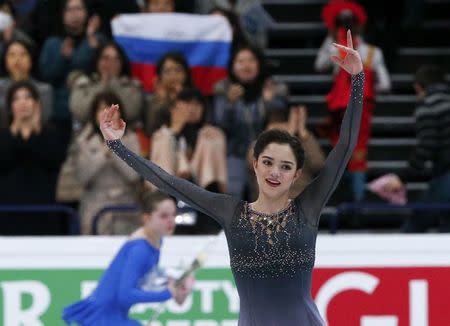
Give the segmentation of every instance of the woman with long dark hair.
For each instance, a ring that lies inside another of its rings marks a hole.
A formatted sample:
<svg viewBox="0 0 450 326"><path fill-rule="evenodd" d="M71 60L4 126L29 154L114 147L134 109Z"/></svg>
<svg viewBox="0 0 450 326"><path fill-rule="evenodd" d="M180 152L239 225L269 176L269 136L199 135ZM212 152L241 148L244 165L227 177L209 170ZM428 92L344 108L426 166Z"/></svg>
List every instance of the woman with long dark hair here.
<svg viewBox="0 0 450 326"><path fill-rule="evenodd" d="M246 154L249 146L263 130L263 125L267 109L285 107L287 92L285 85L274 82L270 77L263 54L257 49L248 45L239 48L231 57L229 68L229 79L219 82L215 87L214 110L213 120L216 125L224 130L227 137L227 163L229 172L229 192L235 196L242 197L247 175L246 170Z"/></svg>
<svg viewBox="0 0 450 326"><path fill-rule="evenodd" d="M193 86L192 75L187 60L181 53L175 52L168 52L158 60L156 67L156 77L154 83L154 91L147 99L146 109L144 111L144 131L149 137L156 129L156 124L157 118L162 112L167 110L176 98L177 96L184 88Z"/></svg>
<svg viewBox="0 0 450 326"><path fill-rule="evenodd" d="M71 71L87 69L96 50L105 38L98 31L100 24L100 20L98 16L88 17L88 12L85 0L66 0L63 7L61 35L49 37L43 45L39 61L39 68L40 78L44 81L50 83L54 88L54 114L56 118L61 119L69 120L70 116L68 108L68 104L69 90L67 86L67 77Z"/></svg>
<svg viewBox="0 0 450 326"><path fill-rule="evenodd" d="M142 88L139 81L131 78L131 70L128 58L121 47L115 41L110 41L101 45L96 51L89 68L86 72L80 71L72 72L68 79L68 83L71 90L69 100L69 108L74 120L83 125L89 120L89 111L90 105L94 97L99 93L103 91L111 91L117 94L123 102L127 103L124 114L127 121L131 123L135 123L141 119L143 105L144 101Z"/></svg>
<svg viewBox="0 0 450 326"><path fill-rule="evenodd" d="M21 40L13 40L4 46L0 67L0 125L5 124L5 119L6 107L5 103L7 91L13 82L25 80L30 81L38 90L41 103L42 113L42 120L45 124L51 117L53 109L53 90L52 86L46 83L40 82L35 79L36 64L35 60L34 49L29 43Z"/></svg>
<svg viewBox="0 0 450 326"><path fill-rule="evenodd" d="M105 206L116 204L134 204L136 200L136 187L138 180L138 175L124 163L111 155L104 143L99 127L101 113L105 107L114 103L122 103L120 97L111 92L101 92L95 96L90 107L90 120L76 138L74 144L74 174L84 189L80 201L81 230L83 234L90 234L94 215ZM136 227L138 222L134 215L126 214L109 214L100 221L98 228L100 234L126 234ZM124 143L135 151L138 151L139 145L136 134L130 128L123 138ZM116 113L114 119L118 120L124 117L122 109Z"/></svg>
<svg viewBox="0 0 450 326"><path fill-rule="evenodd" d="M29 81L24 81L13 82L6 96L7 120L7 126L0 129L0 191L0 204L26 205L47 204L52 204L56 202L55 196L58 173L65 157L68 140L66 133L62 128L50 123L42 123L42 106L37 88ZM23 213L10 214L6 217L0 217L0 234L63 234L67 231L64 226L65 220L59 216L55 216L50 213L42 214L29 214Z"/></svg>

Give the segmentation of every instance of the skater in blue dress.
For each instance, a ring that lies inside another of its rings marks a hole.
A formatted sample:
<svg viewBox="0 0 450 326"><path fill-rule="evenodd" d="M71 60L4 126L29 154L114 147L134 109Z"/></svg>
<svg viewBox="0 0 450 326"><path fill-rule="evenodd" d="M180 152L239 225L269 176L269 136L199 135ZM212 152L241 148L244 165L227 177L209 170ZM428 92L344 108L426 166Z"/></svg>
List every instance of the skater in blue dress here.
<svg viewBox="0 0 450 326"><path fill-rule="evenodd" d="M82 326L142 326L138 322L128 318L129 309L134 304L139 303L162 302L174 297L176 302L181 304L190 292L190 286L186 283L192 283L192 278L188 278L184 284L176 287L174 281L170 280L167 287L160 291L147 291L141 289L145 280L157 267L160 255L160 249L163 236L173 234L175 227L176 206L173 198L160 192L145 194L142 203L142 212L143 226L134 232L126 243L121 248L103 275L97 287L92 294L85 299L66 307L63 311L63 320L70 325L74 324Z"/></svg>
<svg viewBox="0 0 450 326"><path fill-rule="evenodd" d="M131 167L162 191L174 196L214 219L223 227L227 239L231 267L240 299L239 326L325 326L311 295L312 272L315 260L315 248L320 214L339 182L351 157L357 143L362 111L364 79L363 67L360 56L353 48L350 30L347 34L347 46L334 44L340 50L338 55L330 58L351 75L352 83L348 107L343 118L339 141L327 157L324 167L310 185L292 200L289 196L290 188L301 174L304 157L303 149L298 139L280 130L266 131L259 136L254 146L253 165L257 179L259 195L254 203L245 202L226 194L220 194L207 191L189 182L170 175L152 162L144 159L126 148L120 140L125 130L125 122L112 119L119 108L113 105L102 114L100 127L108 146Z"/></svg>

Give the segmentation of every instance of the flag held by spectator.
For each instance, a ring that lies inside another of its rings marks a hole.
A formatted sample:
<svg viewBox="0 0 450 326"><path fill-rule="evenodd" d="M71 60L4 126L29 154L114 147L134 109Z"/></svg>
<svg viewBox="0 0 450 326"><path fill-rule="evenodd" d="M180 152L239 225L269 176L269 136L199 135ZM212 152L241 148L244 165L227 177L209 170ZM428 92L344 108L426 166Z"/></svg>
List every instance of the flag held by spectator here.
<svg viewBox="0 0 450 326"><path fill-rule="evenodd" d="M112 30L115 40L122 46L131 62L133 75L140 80L147 91L153 91L154 78L156 74L156 64L161 57L168 52L179 52L184 55L191 69L194 82L205 94L211 94L216 82L227 77L227 69L230 53L232 34L229 24L224 17L213 15L199 15L172 13L164 13L162 14L128 14L120 15L112 21Z"/></svg>

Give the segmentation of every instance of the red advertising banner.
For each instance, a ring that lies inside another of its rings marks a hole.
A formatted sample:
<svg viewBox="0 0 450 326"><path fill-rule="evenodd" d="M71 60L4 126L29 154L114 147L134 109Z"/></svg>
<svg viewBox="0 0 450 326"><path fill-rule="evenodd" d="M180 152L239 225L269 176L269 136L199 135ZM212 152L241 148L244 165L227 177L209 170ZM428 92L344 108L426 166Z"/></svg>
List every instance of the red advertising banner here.
<svg viewBox="0 0 450 326"><path fill-rule="evenodd" d="M385 267L383 268L317 268L314 272L312 294L321 314L330 326L450 326L450 267Z"/></svg>

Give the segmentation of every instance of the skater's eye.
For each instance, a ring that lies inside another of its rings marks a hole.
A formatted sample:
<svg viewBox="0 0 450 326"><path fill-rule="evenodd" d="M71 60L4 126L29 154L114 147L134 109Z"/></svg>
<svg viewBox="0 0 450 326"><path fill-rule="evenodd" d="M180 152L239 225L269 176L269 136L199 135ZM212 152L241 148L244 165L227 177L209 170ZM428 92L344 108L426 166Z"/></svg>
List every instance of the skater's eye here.
<svg viewBox="0 0 450 326"><path fill-rule="evenodd" d="M285 170L291 170L292 169L291 166L286 164L287 165L282 165L282 169Z"/></svg>
<svg viewBox="0 0 450 326"><path fill-rule="evenodd" d="M263 160L263 164L267 166L271 166L272 164L273 163L269 160Z"/></svg>

